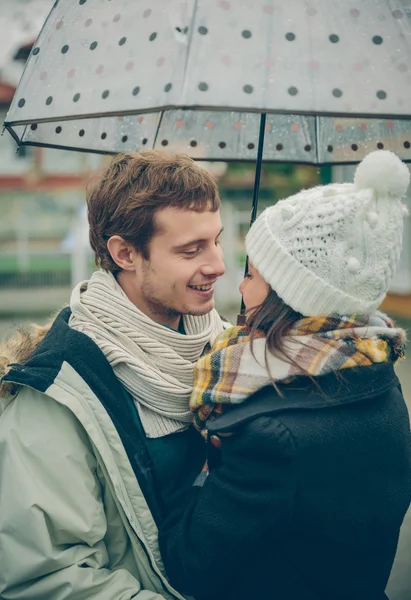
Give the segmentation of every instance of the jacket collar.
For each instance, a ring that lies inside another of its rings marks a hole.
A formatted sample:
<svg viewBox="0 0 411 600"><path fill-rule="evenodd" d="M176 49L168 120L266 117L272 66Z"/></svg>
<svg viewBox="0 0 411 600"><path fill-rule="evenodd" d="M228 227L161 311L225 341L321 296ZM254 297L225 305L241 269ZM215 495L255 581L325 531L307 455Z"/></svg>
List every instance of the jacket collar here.
<svg viewBox="0 0 411 600"><path fill-rule="evenodd" d="M23 364L12 364L8 373L3 377L3 381L12 383L17 386L22 385L30 387L44 393L53 383L57 377L64 361L68 362L90 386L98 392L99 388L117 390L122 388L105 356L95 343L87 336L70 328L68 324L71 313L70 308L65 308L59 313L47 334L37 347L28 361Z"/></svg>
<svg viewBox="0 0 411 600"><path fill-rule="evenodd" d="M223 432L263 415L274 415L285 411L302 410L319 410L347 404L352 404L364 401L370 398L379 396L400 385L391 362L387 363L378 363L368 367L349 368L315 378L316 385L309 377L298 377L291 384L279 384L283 397L277 394L273 386L266 386L255 393L245 402L212 421L207 421L207 428L209 432Z"/></svg>

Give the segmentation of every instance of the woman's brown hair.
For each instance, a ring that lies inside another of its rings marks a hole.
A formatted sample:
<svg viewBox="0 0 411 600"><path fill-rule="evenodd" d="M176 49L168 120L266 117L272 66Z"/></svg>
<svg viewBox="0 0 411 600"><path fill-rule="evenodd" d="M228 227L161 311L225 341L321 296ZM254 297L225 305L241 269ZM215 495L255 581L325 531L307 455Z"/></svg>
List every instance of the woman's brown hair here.
<svg viewBox="0 0 411 600"><path fill-rule="evenodd" d="M303 317L303 315L295 311L289 306L278 296L274 290L271 289L263 303L254 309L247 321L251 329L250 335L252 343L257 331L261 331L265 334L267 350L273 354L284 353L284 349L285 338L295 323Z"/></svg>
<svg viewBox="0 0 411 600"><path fill-rule="evenodd" d="M298 320L304 318L302 314L294 310L289 306L270 288L270 291L262 304L251 310L247 322L250 327L250 338L251 350L253 353L253 344L257 331L263 332L266 338L265 359L265 364L272 383L278 394L284 396L281 391L271 376L268 361L268 352L283 359L285 358L303 374L309 377L317 385L316 380L288 355L286 347L287 335Z"/></svg>

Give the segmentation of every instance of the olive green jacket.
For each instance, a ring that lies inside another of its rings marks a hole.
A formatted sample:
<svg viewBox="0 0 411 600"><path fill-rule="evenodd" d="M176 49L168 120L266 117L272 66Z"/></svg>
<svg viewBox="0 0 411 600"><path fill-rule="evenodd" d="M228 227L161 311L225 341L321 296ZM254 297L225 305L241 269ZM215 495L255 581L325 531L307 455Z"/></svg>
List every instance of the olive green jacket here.
<svg viewBox="0 0 411 600"><path fill-rule="evenodd" d="M92 363L89 350L84 350L83 335L69 329L66 316L59 318L32 358L23 365L13 365L3 380L2 399L2 413L0 417L0 597L4 600L128 600L132 598L139 600L183 599L167 582L158 546L156 525L116 428L90 382L102 374L89 371L86 379L80 374L82 361Z"/></svg>

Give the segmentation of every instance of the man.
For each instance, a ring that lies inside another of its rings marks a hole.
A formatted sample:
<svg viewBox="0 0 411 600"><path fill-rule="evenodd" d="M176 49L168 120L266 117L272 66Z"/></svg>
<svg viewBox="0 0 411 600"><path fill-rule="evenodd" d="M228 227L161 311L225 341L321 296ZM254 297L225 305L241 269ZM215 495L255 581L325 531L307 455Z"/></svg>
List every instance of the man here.
<svg viewBox="0 0 411 600"><path fill-rule="evenodd" d="M172 491L192 482L204 463L204 444L192 427L188 401L192 386L194 363L222 329L222 323L214 308L214 283L225 272L219 239L222 229L219 211L220 201L214 179L186 156L153 152L117 155L87 196L91 241L99 271L73 291L69 308L61 312L42 341L23 336L1 352L0 363L9 364L3 383L3 405L7 405L0 419L0 596L5 600L63 599L152 600L183 598L167 582L158 547L157 529Z"/></svg>

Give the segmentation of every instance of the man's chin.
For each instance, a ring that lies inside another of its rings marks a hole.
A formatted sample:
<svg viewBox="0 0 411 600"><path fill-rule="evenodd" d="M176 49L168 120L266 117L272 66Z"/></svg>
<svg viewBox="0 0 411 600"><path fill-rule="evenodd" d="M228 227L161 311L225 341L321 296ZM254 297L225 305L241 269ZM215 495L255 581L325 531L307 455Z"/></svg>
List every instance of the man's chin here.
<svg viewBox="0 0 411 600"><path fill-rule="evenodd" d="M214 308L214 300L207 302L207 304L203 306L191 307L186 307L186 309L183 314L185 314L193 316L202 316L207 314L211 312Z"/></svg>

